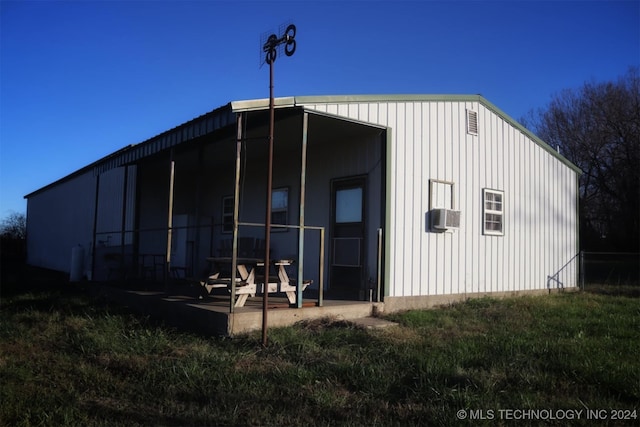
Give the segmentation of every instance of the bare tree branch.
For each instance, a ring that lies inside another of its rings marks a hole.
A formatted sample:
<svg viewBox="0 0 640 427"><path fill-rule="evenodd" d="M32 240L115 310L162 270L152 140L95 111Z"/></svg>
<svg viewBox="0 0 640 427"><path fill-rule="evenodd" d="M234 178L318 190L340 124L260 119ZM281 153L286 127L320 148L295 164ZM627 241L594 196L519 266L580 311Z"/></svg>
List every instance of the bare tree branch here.
<svg viewBox="0 0 640 427"><path fill-rule="evenodd" d="M585 247L639 251L640 231L640 74L638 67L631 67L618 81L601 83L591 82L576 90L565 89L552 98L547 108L531 114L525 121L540 137L551 145L560 147L562 154L583 170L580 181L582 241Z"/></svg>

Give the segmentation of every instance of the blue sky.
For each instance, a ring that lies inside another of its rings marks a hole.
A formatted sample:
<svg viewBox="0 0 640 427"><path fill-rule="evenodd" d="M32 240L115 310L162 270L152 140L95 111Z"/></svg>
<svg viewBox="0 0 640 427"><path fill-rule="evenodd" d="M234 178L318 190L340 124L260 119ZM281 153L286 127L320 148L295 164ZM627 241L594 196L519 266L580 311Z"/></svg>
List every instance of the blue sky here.
<svg viewBox="0 0 640 427"><path fill-rule="evenodd" d="M0 1L0 219L12 212L26 212L23 196L129 144L138 143L233 100L268 98L268 67L260 67L260 37L288 21L297 25L297 49L293 57L278 57L275 66L275 95L396 94L480 94L517 120L533 109L544 108L553 95L564 89L575 89L590 81L614 81L631 67L640 65L640 1L258 1Z"/></svg>

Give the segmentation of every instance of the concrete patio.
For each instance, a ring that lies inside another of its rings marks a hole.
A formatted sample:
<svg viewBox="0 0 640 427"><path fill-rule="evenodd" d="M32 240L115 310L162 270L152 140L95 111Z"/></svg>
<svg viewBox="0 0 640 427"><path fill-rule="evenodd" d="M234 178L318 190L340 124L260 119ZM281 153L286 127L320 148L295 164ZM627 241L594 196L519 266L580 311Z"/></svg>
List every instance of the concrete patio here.
<svg viewBox="0 0 640 427"><path fill-rule="evenodd" d="M263 303L261 295L248 299L244 307L235 308L233 313L229 312L229 296L219 295L201 297L195 296L192 289L173 288L168 291L160 290L129 290L102 284L92 284L89 288L94 296L122 305L139 314L162 320L169 325L211 335L226 336L234 336L262 329ZM347 320L360 319L372 316L376 303L365 301L355 301L324 299L321 307L317 305L317 299L303 299L303 308L290 308L287 297L270 295L268 301L268 328L292 325L301 321L330 317L339 320Z"/></svg>

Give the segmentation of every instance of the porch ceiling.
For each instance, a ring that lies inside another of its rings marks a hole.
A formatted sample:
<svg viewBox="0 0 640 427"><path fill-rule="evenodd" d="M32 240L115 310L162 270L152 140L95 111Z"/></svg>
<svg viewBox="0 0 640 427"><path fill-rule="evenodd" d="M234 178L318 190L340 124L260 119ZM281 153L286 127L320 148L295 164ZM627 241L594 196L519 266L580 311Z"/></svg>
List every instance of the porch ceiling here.
<svg viewBox="0 0 640 427"><path fill-rule="evenodd" d="M309 114L308 131L308 144L320 143L338 137L343 140L377 134L381 132L382 128L369 124L339 117L293 107L276 109L275 116L275 121L274 137L277 144L288 145L299 145L302 133L302 116L305 112ZM268 130L268 110L248 111L246 137L249 142L253 140L267 140Z"/></svg>
<svg viewBox="0 0 640 427"><path fill-rule="evenodd" d="M380 133L381 129L374 126L329 115L308 112L309 116L307 135L307 141L309 145L324 144L337 141L348 141L371 137ZM182 144L176 152L181 167L196 170L198 166L198 156L194 155L196 147L201 146L207 147L207 156L209 167L222 170L232 163L232 159L235 155L235 137L233 129L229 126L226 133L220 133L214 137L206 136ZM276 157L280 158L292 155L297 158L302 142L302 116L305 110L295 107L277 109L275 117L276 121L274 134L275 140L274 148ZM246 126L243 131L244 146L242 154L247 161L258 161L267 155L268 145L268 124L269 116L268 111L262 110L247 111L243 122Z"/></svg>
<svg viewBox="0 0 640 427"><path fill-rule="evenodd" d="M381 132L380 128L368 124L320 114L310 113L309 126L309 139L310 143L317 140L326 140L339 134L341 138L347 139L372 134L377 134Z"/></svg>

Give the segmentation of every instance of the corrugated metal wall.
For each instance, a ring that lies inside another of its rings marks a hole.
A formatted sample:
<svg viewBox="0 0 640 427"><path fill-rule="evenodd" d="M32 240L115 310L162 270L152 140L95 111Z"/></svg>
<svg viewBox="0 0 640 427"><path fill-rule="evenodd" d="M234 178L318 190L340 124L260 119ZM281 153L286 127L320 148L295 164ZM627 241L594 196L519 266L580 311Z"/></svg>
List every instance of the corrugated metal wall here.
<svg viewBox="0 0 640 427"><path fill-rule="evenodd" d="M81 245L85 251L85 266L89 265L90 253L93 237L93 225L95 198L95 178L91 172L87 172L72 179L29 198L27 213L27 243L28 247L27 262L31 265L64 272L69 272L71 267L71 253L74 246Z"/></svg>
<svg viewBox="0 0 640 427"><path fill-rule="evenodd" d="M313 135L314 129L321 125L331 126L311 116L309 128L310 133L307 157L307 195L305 211L305 220L307 225L324 226L326 231L325 240L325 263L326 279L330 280L329 274L332 256L330 252L331 248L331 207L332 199L331 186L332 180L354 177L366 177L365 214L366 235L364 253L364 281L374 281L377 276L377 230L381 225L381 188L383 165L382 166L381 129L371 129L358 135L346 137L332 134L328 140L322 140ZM320 253L314 251L318 246L316 233L307 232L307 236L314 236L305 247L306 253L305 273L310 277L316 277L316 260Z"/></svg>
<svg viewBox="0 0 640 427"><path fill-rule="evenodd" d="M387 262L388 296L438 295L571 287L577 285L577 265L575 257L578 252L577 203L577 173L511 123L507 118L478 101L457 101L376 102L330 103L304 104L306 108L390 127L392 138L388 158L389 195L387 217L388 258ZM462 212L461 228L453 232L432 232L427 224L430 180L453 181L455 208ZM483 235L482 192L484 188L504 191L504 236ZM467 109L478 112L478 135L468 134L466 123Z"/></svg>
<svg viewBox="0 0 640 427"><path fill-rule="evenodd" d="M108 246L120 246L123 215L123 209L125 209L125 231L132 231L135 226L135 211L137 167L133 166L115 168L101 174L98 205L97 232L96 240L100 244ZM124 240L124 245L131 245L133 241L133 232L125 233Z"/></svg>
<svg viewBox="0 0 640 427"><path fill-rule="evenodd" d="M32 196L28 199L28 264L69 273L71 266L71 250L78 245L83 246L85 255L84 270L91 271L91 251L93 247L93 233L96 196L96 176L89 171ZM100 184L98 200L98 217L96 241L99 249L109 247L120 247L121 242L122 214L124 193L124 166L104 173L100 176ZM127 180L126 203L126 230L134 230L135 204L136 166L130 166ZM125 245L132 245L133 233L125 233Z"/></svg>
<svg viewBox="0 0 640 427"><path fill-rule="evenodd" d="M132 256L134 239L137 166L124 166L104 171L100 175L98 198L98 211L96 227L96 244L93 259L95 263L92 270L94 280L103 280L119 277L126 272L133 273L133 260ZM120 259L123 254L124 258Z"/></svg>

